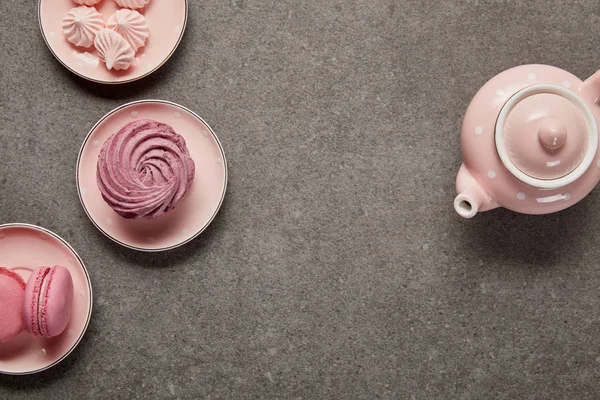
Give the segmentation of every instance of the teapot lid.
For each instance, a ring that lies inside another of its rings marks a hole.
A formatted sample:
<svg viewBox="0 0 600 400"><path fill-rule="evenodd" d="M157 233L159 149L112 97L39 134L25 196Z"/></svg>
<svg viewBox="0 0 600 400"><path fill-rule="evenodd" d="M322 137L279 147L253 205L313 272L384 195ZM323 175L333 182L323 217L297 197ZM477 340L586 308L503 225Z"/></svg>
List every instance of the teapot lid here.
<svg viewBox="0 0 600 400"><path fill-rule="evenodd" d="M501 111L496 124L495 137L497 152L506 168L519 180L534 187L545 189L554 189L570 184L581 176L589 167L593 161L598 147L598 131L596 122L587 104L573 92L562 87L544 84L528 87L518 92L506 102Z"/></svg>

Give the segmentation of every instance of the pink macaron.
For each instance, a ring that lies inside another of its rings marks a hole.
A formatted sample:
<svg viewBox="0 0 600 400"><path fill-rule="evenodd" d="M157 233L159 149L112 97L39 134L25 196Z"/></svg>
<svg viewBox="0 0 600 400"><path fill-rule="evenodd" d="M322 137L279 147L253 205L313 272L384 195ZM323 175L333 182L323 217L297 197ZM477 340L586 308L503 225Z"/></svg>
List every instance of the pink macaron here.
<svg viewBox="0 0 600 400"><path fill-rule="evenodd" d="M23 279L17 274L5 268L0 267L0 343L6 342L16 336L23 330L23 323L22 319L23 309L22 307L26 285Z"/></svg>
<svg viewBox="0 0 600 400"><path fill-rule="evenodd" d="M40 267L34 270L26 285L23 303L23 323L26 330L34 336L53 337L60 335L65 329L71 316L73 301L73 282L70 272L64 267L58 265L51 267Z"/></svg>

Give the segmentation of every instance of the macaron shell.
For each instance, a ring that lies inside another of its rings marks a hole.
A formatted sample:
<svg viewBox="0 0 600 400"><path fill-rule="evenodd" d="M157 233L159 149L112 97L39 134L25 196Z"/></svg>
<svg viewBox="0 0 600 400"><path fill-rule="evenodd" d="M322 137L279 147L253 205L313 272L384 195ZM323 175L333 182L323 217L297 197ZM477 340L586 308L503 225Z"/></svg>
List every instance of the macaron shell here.
<svg viewBox="0 0 600 400"><path fill-rule="evenodd" d="M0 343L6 342L20 333L23 329L22 314L23 310L22 308L24 293L25 283L20 276L5 268L0 268Z"/></svg>
<svg viewBox="0 0 600 400"><path fill-rule="evenodd" d="M44 276L49 272L49 267L39 267L33 271L27 283L24 296L23 307L23 323L26 331L34 336L43 336L38 323L38 301Z"/></svg>
<svg viewBox="0 0 600 400"><path fill-rule="evenodd" d="M20 275L6 268L2 267L0 267L0 275L2 275L11 278L19 284L22 288L24 290L26 286L26 283Z"/></svg>
<svg viewBox="0 0 600 400"><path fill-rule="evenodd" d="M60 335L66 327L70 319L73 306L73 283L71 275L67 269L61 266L50 267L40 267L34 270L29 280L25 291L23 313L23 321L26 331L35 336L54 337ZM42 311L41 319L39 315L40 309L39 305L40 297L42 302ZM40 319L43 325L39 326Z"/></svg>
<svg viewBox="0 0 600 400"><path fill-rule="evenodd" d="M47 289L42 295L42 299L43 305L42 310L42 327L46 337L54 337L60 335L65 329L71 317L73 306L73 295L74 291L72 278L70 272L65 268L61 266L54 266L51 270L46 279L50 279L47 284L42 287Z"/></svg>

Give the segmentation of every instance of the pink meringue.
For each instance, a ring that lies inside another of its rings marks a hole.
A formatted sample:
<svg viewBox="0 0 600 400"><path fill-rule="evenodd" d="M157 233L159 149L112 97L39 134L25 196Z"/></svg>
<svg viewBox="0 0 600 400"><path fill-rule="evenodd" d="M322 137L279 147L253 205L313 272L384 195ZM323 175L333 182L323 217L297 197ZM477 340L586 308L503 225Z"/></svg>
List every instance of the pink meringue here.
<svg viewBox="0 0 600 400"><path fill-rule="evenodd" d="M107 27L114 30L122 36L123 36L135 51L144 46L146 41L149 36L149 29L145 17L137 11L128 9L120 9L108 19Z"/></svg>
<svg viewBox="0 0 600 400"><path fill-rule="evenodd" d="M150 1L151 0L115 0L118 6L127 8L132 9L137 9L145 7Z"/></svg>
<svg viewBox="0 0 600 400"><path fill-rule="evenodd" d="M97 33L94 43L101 60L106 63L106 67L109 69L122 70L128 69L134 61L135 52L129 43L120 35L112 29L104 28Z"/></svg>
<svg viewBox="0 0 600 400"><path fill-rule="evenodd" d="M80 6L70 10L62 21L63 33L66 39L71 43L77 46L86 47L90 47L94 43L94 39L98 31L100 31L105 25L101 14L93 7Z"/></svg>
<svg viewBox="0 0 600 400"><path fill-rule="evenodd" d="M97 183L105 202L121 216L128 219L143 218L154 219L173 209L185 195L192 184L195 174L195 165L189 154L184 138L175 132L170 125L147 119L128 123L104 143L99 155L97 167Z"/></svg>
<svg viewBox="0 0 600 400"><path fill-rule="evenodd" d="M76 4L90 6L92 6L100 2L102 0L73 0Z"/></svg>

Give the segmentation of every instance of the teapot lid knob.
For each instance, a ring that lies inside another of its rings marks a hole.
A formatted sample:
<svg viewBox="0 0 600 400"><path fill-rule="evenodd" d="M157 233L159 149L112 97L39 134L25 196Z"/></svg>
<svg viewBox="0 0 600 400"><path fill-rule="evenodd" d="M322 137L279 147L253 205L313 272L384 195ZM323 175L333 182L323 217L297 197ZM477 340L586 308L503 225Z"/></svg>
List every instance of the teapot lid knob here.
<svg viewBox="0 0 600 400"><path fill-rule="evenodd" d="M554 150L558 149L564 145L566 141L567 137L567 130L564 124L556 119L548 118L541 122L540 126L538 130L538 136L539 140L543 147L549 150Z"/></svg>

